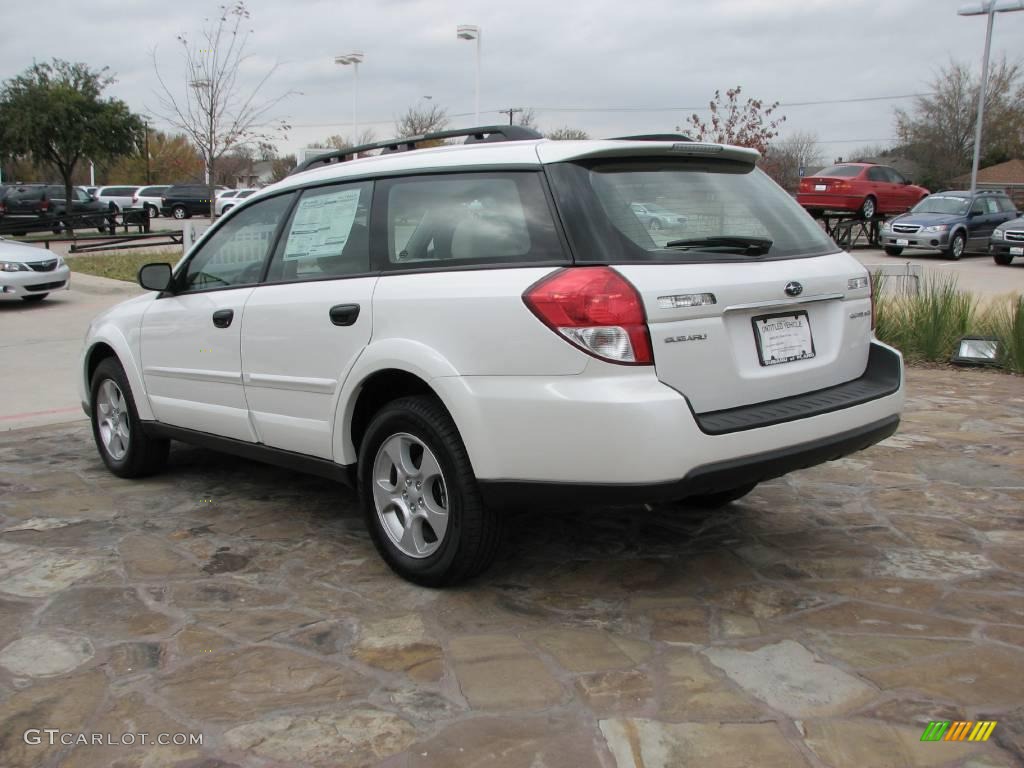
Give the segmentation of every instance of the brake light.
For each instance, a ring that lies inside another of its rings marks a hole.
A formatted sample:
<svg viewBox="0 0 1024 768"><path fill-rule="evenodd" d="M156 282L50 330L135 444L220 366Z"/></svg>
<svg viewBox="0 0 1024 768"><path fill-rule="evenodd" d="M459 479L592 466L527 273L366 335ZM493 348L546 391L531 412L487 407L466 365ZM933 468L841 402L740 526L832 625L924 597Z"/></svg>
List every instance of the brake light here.
<svg viewBox="0 0 1024 768"><path fill-rule="evenodd" d="M47 212L50 207L50 203L48 199L44 199L40 201L39 210L43 212Z"/></svg>
<svg viewBox="0 0 1024 768"><path fill-rule="evenodd" d="M134 193L132 197L132 203L134 204L138 202L139 197L137 193Z"/></svg>
<svg viewBox="0 0 1024 768"><path fill-rule="evenodd" d="M620 364L641 365L653 364L652 348L641 297L633 285L611 267L573 267L559 270L534 284L523 295L524 303L546 326L585 352L601 359Z"/></svg>
<svg viewBox="0 0 1024 768"><path fill-rule="evenodd" d="M836 181L831 183L832 190L841 191L845 190L849 188L849 183L844 181Z"/></svg>

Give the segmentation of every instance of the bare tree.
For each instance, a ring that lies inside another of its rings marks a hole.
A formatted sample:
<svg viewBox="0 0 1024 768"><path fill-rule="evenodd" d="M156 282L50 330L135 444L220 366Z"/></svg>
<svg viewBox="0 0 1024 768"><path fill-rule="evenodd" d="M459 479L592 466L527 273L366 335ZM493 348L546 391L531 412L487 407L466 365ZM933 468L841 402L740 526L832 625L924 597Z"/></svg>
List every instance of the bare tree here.
<svg viewBox="0 0 1024 768"><path fill-rule="evenodd" d="M930 84L928 95L917 97L911 111L896 110L896 128L906 155L918 164L922 173L921 181L927 186L942 186L971 168L980 79L974 75L968 66L954 61L939 70ZM982 152L982 166L1001 162L1024 153L1024 73L1020 64L1007 62L1005 57L991 65L987 92Z"/></svg>
<svg viewBox="0 0 1024 768"><path fill-rule="evenodd" d="M400 138L406 138L445 129L449 122L446 109L435 104L410 106L407 110L395 123L396 136Z"/></svg>
<svg viewBox="0 0 1024 768"><path fill-rule="evenodd" d="M589 134L585 131L581 129L565 126L549 131L544 134L546 138L554 140L585 140L589 138Z"/></svg>
<svg viewBox="0 0 1024 768"><path fill-rule="evenodd" d="M808 175L821 168L824 163L824 156L816 134L808 132L796 132L787 139L769 144L767 155L761 166L778 184L791 193L798 191L801 169Z"/></svg>
<svg viewBox="0 0 1024 768"><path fill-rule="evenodd" d="M535 110L529 107L524 107L518 114L518 118L516 122L519 126L530 129L539 131Z"/></svg>
<svg viewBox="0 0 1024 768"><path fill-rule="evenodd" d="M183 83L172 88L161 73L154 48L152 54L154 67L160 87L157 96L160 107L156 112L175 128L187 134L204 156L210 184L215 178L216 163L226 152L253 147L283 136L288 127L287 123L271 116L273 110L291 91L272 97L262 96L264 88L280 66L276 63L251 86L241 81L242 68L253 58L246 50L253 30L248 27L250 14L243 0L236 0L229 5L221 6L216 20L207 19L195 40L183 34L177 37L182 49L184 69ZM211 195L211 218L214 211L214 201Z"/></svg>

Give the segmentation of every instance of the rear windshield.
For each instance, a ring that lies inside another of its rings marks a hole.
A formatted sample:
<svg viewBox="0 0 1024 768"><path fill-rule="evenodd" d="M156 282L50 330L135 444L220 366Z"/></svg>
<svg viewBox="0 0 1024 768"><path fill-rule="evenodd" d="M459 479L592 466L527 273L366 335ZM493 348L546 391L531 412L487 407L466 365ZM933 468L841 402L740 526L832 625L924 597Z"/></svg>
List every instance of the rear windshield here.
<svg viewBox="0 0 1024 768"><path fill-rule="evenodd" d="M814 256L839 250L818 224L786 193L761 171L746 163L717 160L658 160L603 161L586 164L568 163L550 167L558 203L575 246L577 262L654 261L726 261ZM758 244L757 248L744 249L745 241ZM642 200L646 213L634 205Z"/></svg>
<svg viewBox="0 0 1024 768"><path fill-rule="evenodd" d="M969 198L952 196L940 196L934 195L926 198L916 205L912 210L913 213L928 213L958 215L963 215L967 213L971 202Z"/></svg>
<svg viewBox="0 0 1024 768"><path fill-rule="evenodd" d="M820 177L856 177L863 171L863 166L845 165L836 165L820 171L814 175Z"/></svg>

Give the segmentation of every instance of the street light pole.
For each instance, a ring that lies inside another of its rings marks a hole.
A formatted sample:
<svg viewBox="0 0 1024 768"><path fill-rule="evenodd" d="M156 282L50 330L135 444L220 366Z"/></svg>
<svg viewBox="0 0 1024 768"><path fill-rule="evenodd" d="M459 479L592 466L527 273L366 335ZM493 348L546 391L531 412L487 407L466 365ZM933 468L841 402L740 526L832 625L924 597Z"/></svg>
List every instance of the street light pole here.
<svg viewBox="0 0 1024 768"><path fill-rule="evenodd" d="M984 49L982 73L979 94L972 163L971 182L971 192L975 191L977 187L977 177L979 169L984 113L988 83L988 74L992 34L995 15L998 12L1024 11L1024 0L981 0L983 1L965 5L958 9L958 15L965 16L987 15L987 29Z"/></svg>
<svg viewBox="0 0 1024 768"><path fill-rule="evenodd" d="M354 73L352 103L352 134L350 138L351 145L355 146L358 142L357 134L358 130L357 110L358 106L358 77L359 65L364 59L364 54L360 51L355 51L348 54L336 56L334 60L336 64L344 66L352 64Z"/></svg>
<svg viewBox="0 0 1024 768"><path fill-rule="evenodd" d="M476 40L476 46L475 89L475 102L474 125L480 126L480 97L481 63L482 27L475 25L459 25L457 28L457 38L465 40Z"/></svg>

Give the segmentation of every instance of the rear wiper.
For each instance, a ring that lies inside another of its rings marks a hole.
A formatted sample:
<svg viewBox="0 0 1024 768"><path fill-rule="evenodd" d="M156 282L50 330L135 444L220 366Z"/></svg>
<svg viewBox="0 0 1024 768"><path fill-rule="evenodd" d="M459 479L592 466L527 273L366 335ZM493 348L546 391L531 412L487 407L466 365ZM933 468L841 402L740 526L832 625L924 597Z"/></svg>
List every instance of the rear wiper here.
<svg viewBox="0 0 1024 768"><path fill-rule="evenodd" d="M742 253L749 255L761 255L768 252L773 244L772 239L734 235L725 235L700 238L677 239L667 242L664 247L669 248L715 250L738 250Z"/></svg>

